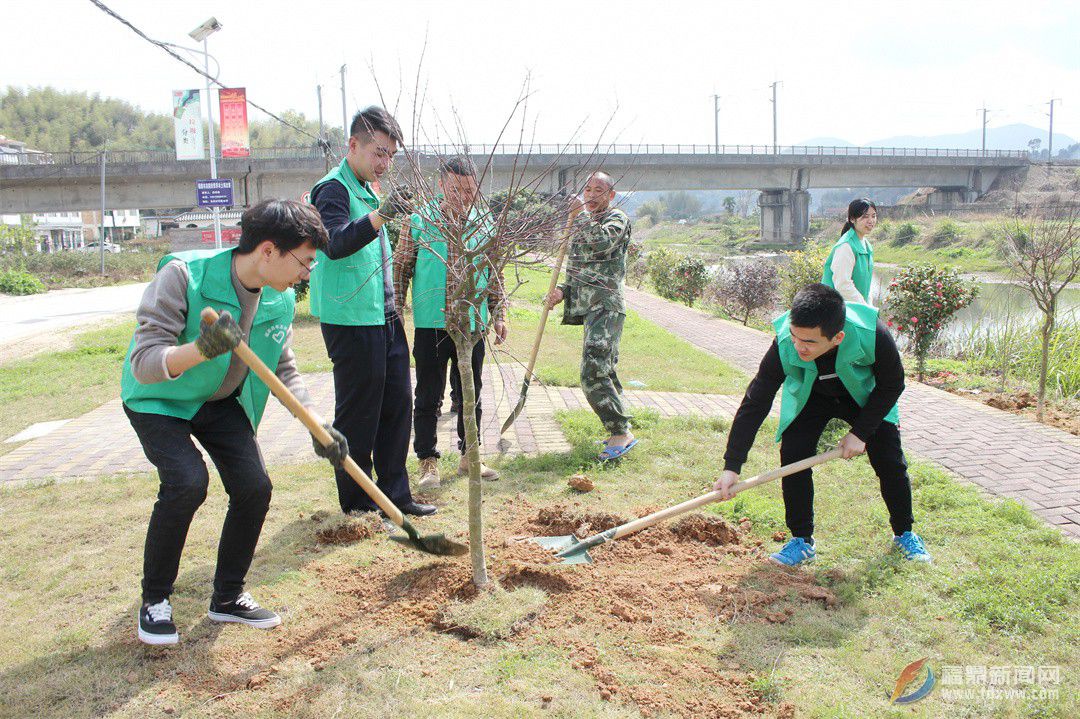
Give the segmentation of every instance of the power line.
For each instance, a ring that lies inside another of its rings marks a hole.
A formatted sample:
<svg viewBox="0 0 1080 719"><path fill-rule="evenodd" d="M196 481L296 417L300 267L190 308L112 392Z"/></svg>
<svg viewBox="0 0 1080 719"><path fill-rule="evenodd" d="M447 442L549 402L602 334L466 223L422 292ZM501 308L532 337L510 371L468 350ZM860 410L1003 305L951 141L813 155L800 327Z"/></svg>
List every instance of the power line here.
<svg viewBox="0 0 1080 719"><path fill-rule="evenodd" d="M148 42L162 50L200 75L219 87L226 88L224 84L172 50L165 43L155 40L99 0L90 0L90 2L107 14L114 18ZM337 160L328 142L321 137L317 137L306 130L291 123L276 114L247 98L247 103L278 122L315 141L327 157ZM213 128L209 128L210 132L214 132ZM209 96L205 101L210 102Z"/></svg>

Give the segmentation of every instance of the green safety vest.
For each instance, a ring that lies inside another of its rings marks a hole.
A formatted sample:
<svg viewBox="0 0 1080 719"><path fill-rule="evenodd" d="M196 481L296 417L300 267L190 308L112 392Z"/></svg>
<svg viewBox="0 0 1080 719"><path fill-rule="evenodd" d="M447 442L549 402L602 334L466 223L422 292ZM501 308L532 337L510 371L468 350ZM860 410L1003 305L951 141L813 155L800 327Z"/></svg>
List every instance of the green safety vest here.
<svg viewBox="0 0 1080 719"><path fill-rule="evenodd" d="M876 383L872 368L876 353L876 333L878 310L870 306L856 303L846 303L845 337L837 349L836 372L841 382L860 407L864 406ZM776 439L780 440L783 433L799 414L808 400L818 373L815 361L805 361L799 358L790 333L789 313L785 313L773 321L781 363L786 376L782 389L780 416ZM898 406L894 406L883 420L899 425Z"/></svg>
<svg viewBox="0 0 1080 719"><path fill-rule="evenodd" d="M335 260L330 259L321 249L317 253L317 264L310 276L310 310L322 323L356 326L375 326L385 324L385 307L383 258L392 256L385 228L379 230L379 240L371 242L352 255ZM379 201L366 183L360 182L344 158L339 166L333 169L314 186L313 191L326 182L335 181L345 186L349 196L349 218L352 222L378 209Z"/></svg>
<svg viewBox="0 0 1080 719"><path fill-rule="evenodd" d="M442 217L438 198L420 212L411 216L411 236L418 244L417 255L412 287L414 326L420 328L445 328L447 269L445 262L447 257L447 243L434 218ZM488 223L478 224L476 211L473 207L465 231L467 235L465 245L470 251L489 240L491 229ZM476 274L477 299L483 298L488 284L489 268L485 268ZM488 325L489 313L486 301L480 301L480 324L483 329ZM476 307L471 307L470 312L470 332L476 332ZM478 257L476 263L482 262L482 258Z"/></svg>
<svg viewBox="0 0 1080 719"><path fill-rule="evenodd" d="M170 416L190 420L200 408L220 387L230 364L232 353L228 352L194 366L174 380L140 385L131 371L131 354L136 343L133 337L123 366L121 384L121 397L124 404L133 411ZM166 255L158 264L158 270L174 259L187 264L188 274L186 325L177 340L177 346L194 341L199 335L202 309L211 307L220 313L227 309L238 322L242 310L232 280L232 259L235 248L220 250L193 250ZM277 367L294 314L295 294L291 288L283 292L263 287L247 342L256 355L270 368ZM257 430L269 393L269 387L253 373L249 371L241 386L238 399L253 427Z"/></svg>
<svg viewBox="0 0 1080 719"><path fill-rule="evenodd" d="M831 266L836 250L845 244L849 246L854 254L855 262L852 275L852 279L855 287L869 304L874 262L873 261L873 249L869 242L860 239L853 228L848 230L832 248L828 257L825 262L822 283L835 288L834 280Z"/></svg>

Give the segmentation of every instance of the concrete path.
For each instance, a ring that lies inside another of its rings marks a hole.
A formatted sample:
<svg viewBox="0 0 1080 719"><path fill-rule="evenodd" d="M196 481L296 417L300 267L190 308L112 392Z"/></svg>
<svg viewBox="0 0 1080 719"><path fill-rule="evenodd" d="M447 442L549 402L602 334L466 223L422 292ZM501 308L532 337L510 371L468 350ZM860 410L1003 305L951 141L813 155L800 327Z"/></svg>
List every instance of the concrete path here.
<svg viewBox="0 0 1080 719"><path fill-rule="evenodd" d="M134 312L148 283L136 283L97 288L55 290L43 294L17 297L0 294L0 346L8 345L35 335L76 326L90 326L103 319L124 313Z"/></svg>
<svg viewBox="0 0 1080 719"><path fill-rule="evenodd" d="M0 458L0 483L23 483L54 479L64 480L152 470L117 398L67 423L47 435L24 444ZM493 367L490 363L486 368L481 400L485 411L481 425L483 455L564 452L570 449L553 415L561 409L589 408L580 389L532 385L524 411L500 443L499 429L519 397L523 370L507 366ZM315 461L308 432L272 397L258 435L268 466ZM664 416L694 413L709 416L732 416L740 397L632 390L625 393L632 406L652 408ZM333 417L333 384L330 372L304 375L316 407L324 417ZM456 416L445 413L439 421L439 447L445 452L456 451ZM448 391L443 407L448 410L450 405ZM57 447L65 447L64 453L56 452Z"/></svg>
<svg viewBox="0 0 1080 719"><path fill-rule="evenodd" d="M1018 499L1049 523L1060 527L1066 534L1080 539L1080 437L914 381L909 382L900 403L904 448L921 457L932 460L993 495ZM753 375L773 338L769 335L631 288L627 288L627 303L643 317Z"/></svg>

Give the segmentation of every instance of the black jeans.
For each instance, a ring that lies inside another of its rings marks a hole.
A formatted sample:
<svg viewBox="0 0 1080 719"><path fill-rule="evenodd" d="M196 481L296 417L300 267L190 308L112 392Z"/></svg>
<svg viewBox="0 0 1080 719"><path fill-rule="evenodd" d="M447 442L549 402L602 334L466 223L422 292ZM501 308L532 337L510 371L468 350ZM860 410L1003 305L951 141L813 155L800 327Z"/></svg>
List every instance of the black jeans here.
<svg viewBox="0 0 1080 719"><path fill-rule="evenodd" d="M913 522L911 489L898 428L890 422L883 421L866 443L866 451L871 465L879 479L881 493L890 515L890 524L895 535L911 530ZM837 417L851 425L861 409L851 398L839 399L811 393L806 405L782 435L780 452L782 464L786 465L816 455L818 442L829 420ZM808 469L781 479L787 525L793 537L811 537L814 529L812 470Z"/></svg>
<svg viewBox="0 0 1080 719"><path fill-rule="evenodd" d="M451 377L460 381L458 360L454 343L449 334L444 329L415 328L413 353L417 377L416 384L414 418L415 437L414 448L419 459L441 456L437 449L437 410L445 390L448 362L450 366ZM482 338L474 345L471 360L473 379L477 401L475 414L478 429L481 425L482 412L480 399L482 369L485 356L485 343ZM465 453L465 430L463 414L459 411L457 418L458 450Z"/></svg>
<svg viewBox="0 0 1080 719"><path fill-rule="evenodd" d="M412 502L406 464L412 420L412 390L408 356L409 350L400 319L388 320L385 325L371 326L321 325L324 341L333 366L335 393L335 417L333 425L347 438L351 456L369 477L373 469L377 485L397 507ZM339 469L334 472L342 512L359 511L376 511L378 507L344 470Z"/></svg>
<svg viewBox="0 0 1080 719"><path fill-rule="evenodd" d="M207 496L209 476L203 457L192 441L193 436L205 448L219 473L230 500L220 537L213 589L216 602L229 602L241 594L269 506L272 488L251 424L236 397L204 404L190 420L124 409L141 443L147 458L157 469L161 484L150 518L145 544L142 589L142 602L157 603L171 595L178 572L180 559L192 518Z"/></svg>

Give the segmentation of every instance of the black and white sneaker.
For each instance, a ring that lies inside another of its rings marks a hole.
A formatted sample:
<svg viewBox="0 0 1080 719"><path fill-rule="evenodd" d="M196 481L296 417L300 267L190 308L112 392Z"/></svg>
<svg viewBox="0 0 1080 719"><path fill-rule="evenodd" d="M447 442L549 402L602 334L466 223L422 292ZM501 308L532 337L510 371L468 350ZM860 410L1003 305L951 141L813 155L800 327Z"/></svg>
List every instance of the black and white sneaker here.
<svg viewBox="0 0 1080 719"><path fill-rule="evenodd" d="M249 593L245 592L236 599L229 603L219 603L214 600L211 601L208 615L211 620L219 622L232 622L245 624L260 629L269 629L281 624L281 620L278 614L259 606Z"/></svg>
<svg viewBox="0 0 1080 719"><path fill-rule="evenodd" d="M138 634L138 639L144 643L151 645L169 645L178 643L178 636L176 627L172 620L172 608L167 598L156 604L144 603L139 611Z"/></svg>

